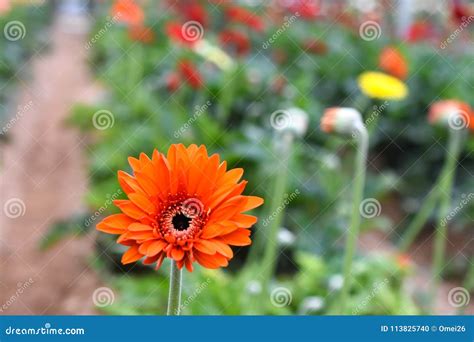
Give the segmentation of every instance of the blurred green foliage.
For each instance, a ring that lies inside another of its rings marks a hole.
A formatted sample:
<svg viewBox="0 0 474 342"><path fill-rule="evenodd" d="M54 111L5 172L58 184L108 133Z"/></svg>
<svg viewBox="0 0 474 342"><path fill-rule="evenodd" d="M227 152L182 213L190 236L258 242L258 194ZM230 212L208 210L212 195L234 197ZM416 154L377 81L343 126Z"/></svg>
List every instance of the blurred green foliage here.
<svg viewBox="0 0 474 342"><path fill-rule="evenodd" d="M25 64L31 56L42 52L47 45L46 41L47 35L45 31L50 21L52 7L46 3L42 5L38 4L25 4L12 6L11 10L4 14L0 15L0 27L2 34L0 38L0 122L2 129L0 137L3 139L8 131L8 123L10 119L16 115L21 115L21 108L17 109L14 105L16 103L17 95L16 88L18 81L26 78L28 71Z"/></svg>
<svg viewBox="0 0 474 342"><path fill-rule="evenodd" d="M323 20L314 22L296 21L266 50L261 45L278 27L277 22L261 36L248 33L255 49L251 55L234 59L238 66L232 89L228 90L229 75L166 36L164 26L169 17L163 15L153 19L152 28L156 38L152 45L130 40L125 26L114 24L91 46L91 66L108 92L102 101L95 106L77 105L69 122L91 136L89 152L90 188L87 198L91 211L102 206L106 197L118 190L117 170L131 171L125 157L143 152L150 154L155 147L164 152L170 144L179 142L205 144L210 151L219 153L233 167L243 167L249 183L247 193L269 197L278 154L270 121L271 114L277 110L297 106L306 111L310 119L308 132L296 145L289 178L288 194L298 189L299 194L285 209L284 226L297 235L296 244L285 248L278 272L278 284L292 292L292 303L281 308L268 302L256 304L252 294L258 287L251 275L259 270L239 270L246 253L238 253L229 271L198 271L185 275L184 299L205 284L205 296L197 296L183 309L186 314L252 314L331 313L331 279L337 279L341 266L341 236L346 230L350 207L353 148L352 143L323 133L319 128L319 121L324 108L332 106L353 106L359 108L367 119L377 113L377 128L372 132L369 171L365 196L376 198L399 211L399 218L415 213L438 173L444 160L446 133L427 124L426 114L431 103L442 98L456 98L471 103L474 75L471 56L466 55L462 46L441 50L427 43L409 44L397 41L386 35L375 41L363 41L358 34L341 25L329 25ZM406 271L401 270L394 256L358 256L354 270L356 280L352 289L350 307L358 314L412 314L418 311L402 287ZM410 69L408 84L410 95L404 101L383 103L364 98L357 87L356 77L364 70L377 70L377 55L386 44L396 44L408 57ZM120 299L105 312L116 314L154 314L165 311L167 286L164 270L154 273L141 273L136 276L111 276L112 285L118 289ZM176 69L177 60L185 57L197 64L205 80L204 88L196 91L185 84L172 93L167 88L166 78ZM462 156L458 170L453 206L460 202L461 196L474 188L472 175L474 140L470 137ZM395 228L399 234L409 219L394 225L388 217L381 216L363 223L363 230L376 229L389 233ZM458 215L453 227L460 230L471 228L474 205L470 202ZM301 48L305 38L318 38L328 48L324 53L312 54ZM115 259L101 262L107 270L125 270L119 264L120 247L114 245L106 250ZM113 123L101 130L94 125L94 114L105 110L111 113ZM99 11L98 20L92 34L107 26L108 19ZM217 45L216 38L207 29L205 38ZM101 247L113 245L112 239L102 238ZM270 214L263 209L256 213L262 218ZM142 266L132 266L126 272L142 269ZM232 100L228 109L226 101L230 95ZM274 87L278 79L283 86ZM265 229L257 223L255 229Z"/></svg>

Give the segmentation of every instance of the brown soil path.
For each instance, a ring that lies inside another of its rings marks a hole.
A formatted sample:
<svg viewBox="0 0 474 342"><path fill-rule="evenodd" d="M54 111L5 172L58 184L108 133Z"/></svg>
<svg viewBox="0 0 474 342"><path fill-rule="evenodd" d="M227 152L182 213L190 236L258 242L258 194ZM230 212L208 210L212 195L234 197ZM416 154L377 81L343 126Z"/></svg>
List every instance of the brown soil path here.
<svg viewBox="0 0 474 342"><path fill-rule="evenodd" d="M49 250L41 252L38 247L41 240L48 230L51 223L58 219L66 218L80 209L87 183L85 166L82 153L85 143L78 133L64 125L64 120L69 114L72 105L79 100L83 101L94 94L86 60L85 42L87 37L83 18L62 15L56 18L50 33L50 50L35 58L29 68L31 72L31 81L21 82L20 90L18 119L9 131L10 143L1 147L2 159L0 189L1 218L0 225L0 314L95 314L92 298L93 291L100 285L95 274L88 267L86 259L92 255L93 240L90 236L68 238Z"/></svg>

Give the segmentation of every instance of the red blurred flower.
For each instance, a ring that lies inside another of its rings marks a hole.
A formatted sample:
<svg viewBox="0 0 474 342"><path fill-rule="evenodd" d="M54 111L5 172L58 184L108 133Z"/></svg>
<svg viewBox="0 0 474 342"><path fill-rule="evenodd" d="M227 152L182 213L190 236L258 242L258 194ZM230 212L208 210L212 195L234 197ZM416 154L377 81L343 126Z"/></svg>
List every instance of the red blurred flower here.
<svg viewBox="0 0 474 342"><path fill-rule="evenodd" d="M317 55L322 55L327 53L328 48L326 43L320 40L316 39L312 39L305 41L303 44L303 49L308 52Z"/></svg>
<svg viewBox="0 0 474 342"><path fill-rule="evenodd" d="M128 33L131 40L138 41L147 44L153 43L155 39L155 35L152 29L148 27L142 26L132 26L131 28L130 26Z"/></svg>
<svg viewBox="0 0 474 342"><path fill-rule="evenodd" d="M180 84L180 79L178 74L174 72L171 73L166 76L166 86L168 90L168 91L173 92L177 90L179 88Z"/></svg>
<svg viewBox="0 0 474 342"><path fill-rule="evenodd" d="M434 30L431 24L426 22L421 21L417 21L411 25L407 33L407 40L410 42L416 42L429 39L433 37L434 35Z"/></svg>
<svg viewBox="0 0 474 342"><path fill-rule="evenodd" d="M396 48L390 46L384 48L381 53L379 57L379 67L384 71L400 79L406 79L408 72L408 68L407 63L404 57Z"/></svg>
<svg viewBox="0 0 474 342"><path fill-rule="evenodd" d="M188 3L183 6L181 12L183 16L186 20L199 22L202 26L207 26L208 22L208 14L204 7L200 4L196 2L190 2L192 3Z"/></svg>
<svg viewBox="0 0 474 342"><path fill-rule="evenodd" d="M201 74L199 72L192 62L191 62L187 60L181 60L178 65L178 69L180 74L185 81L193 88L195 89L199 89L203 87L203 82Z"/></svg>
<svg viewBox="0 0 474 342"><path fill-rule="evenodd" d="M262 20L259 16L252 12L242 7L236 6L229 6L225 12L226 16L230 21L244 24L256 31L260 32L264 30L264 24Z"/></svg>
<svg viewBox="0 0 474 342"><path fill-rule="evenodd" d="M464 5L461 0L454 0L453 3L451 10L451 14L453 19L457 24L461 24L464 22L472 15L470 10L468 6Z"/></svg>
<svg viewBox="0 0 474 342"><path fill-rule="evenodd" d="M292 12L297 13L301 16L302 19L309 20L315 19L319 14L320 12L320 8L319 1L313 0L293 0L290 5L289 8Z"/></svg>
<svg viewBox="0 0 474 342"><path fill-rule="evenodd" d="M132 0L118 0L114 2L112 9L112 14L117 21L125 23L129 25L133 25L138 26L143 24L145 18L144 13L141 7Z"/></svg>
<svg viewBox="0 0 474 342"><path fill-rule="evenodd" d="M276 93L277 94L282 94L282 93L284 89L287 84L287 82L286 78L282 75L277 75L273 80L271 86L272 91Z"/></svg>
<svg viewBox="0 0 474 342"><path fill-rule="evenodd" d="M166 26L166 31L168 36L175 42L185 45L189 47L191 47L200 39L196 39L197 35L196 37L191 31L191 34L187 36L186 31L187 33L186 27L176 22L169 22Z"/></svg>
<svg viewBox="0 0 474 342"><path fill-rule="evenodd" d="M250 49L250 42L247 36L241 32L234 30L225 30L219 34L219 39L222 44L231 47L235 51L238 56L243 56L249 53Z"/></svg>

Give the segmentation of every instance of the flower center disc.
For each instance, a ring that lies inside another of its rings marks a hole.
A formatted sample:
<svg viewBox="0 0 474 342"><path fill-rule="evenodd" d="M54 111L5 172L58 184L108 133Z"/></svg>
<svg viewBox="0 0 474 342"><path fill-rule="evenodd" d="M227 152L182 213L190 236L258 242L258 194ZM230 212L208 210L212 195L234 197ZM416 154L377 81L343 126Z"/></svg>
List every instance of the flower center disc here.
<svg viewBox="0 0 474 342"><path fill-rule="evenodd" d="M190 225L192 218L185 216L183 213L179 212L175 214L172 219L173 228L179 231L183 231L188 229Z"/></svg>

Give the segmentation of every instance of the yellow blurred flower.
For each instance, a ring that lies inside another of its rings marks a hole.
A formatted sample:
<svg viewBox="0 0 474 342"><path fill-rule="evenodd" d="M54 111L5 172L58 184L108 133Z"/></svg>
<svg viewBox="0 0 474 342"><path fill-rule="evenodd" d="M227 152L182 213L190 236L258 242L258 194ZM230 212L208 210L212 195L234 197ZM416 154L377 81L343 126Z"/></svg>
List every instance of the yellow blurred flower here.
<svg viewBox="0 0 474 342"><path fill-rule="evenodd" d="M399 100L403 99L407 96L408 92L408 88L403 82L396 78L381 72L371 72L363 72L358 78L358 83L359 87L364 94L369 97L372 98L388 100Z"/></svg>

